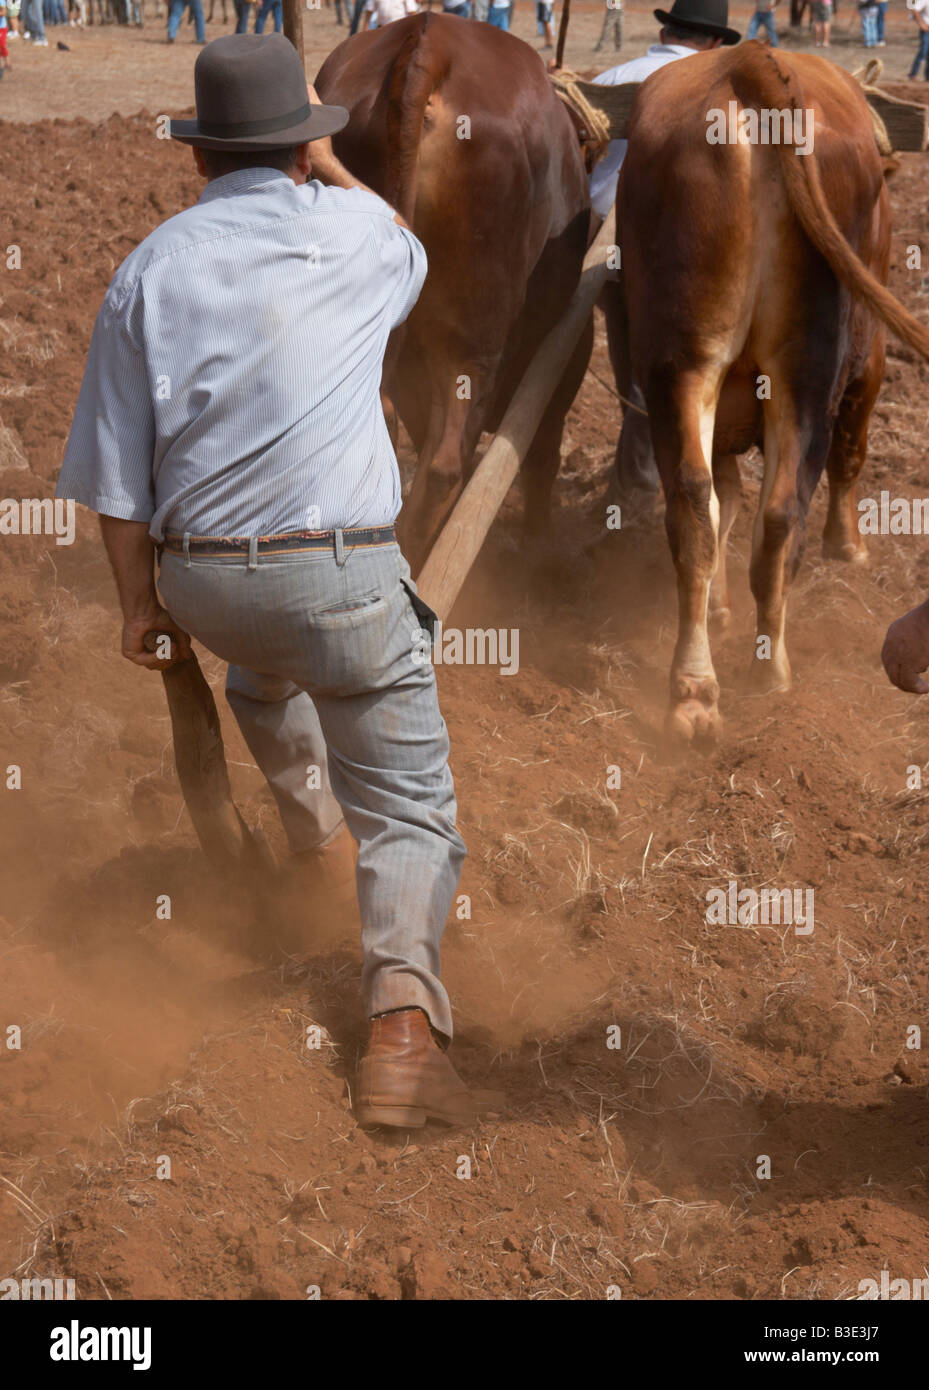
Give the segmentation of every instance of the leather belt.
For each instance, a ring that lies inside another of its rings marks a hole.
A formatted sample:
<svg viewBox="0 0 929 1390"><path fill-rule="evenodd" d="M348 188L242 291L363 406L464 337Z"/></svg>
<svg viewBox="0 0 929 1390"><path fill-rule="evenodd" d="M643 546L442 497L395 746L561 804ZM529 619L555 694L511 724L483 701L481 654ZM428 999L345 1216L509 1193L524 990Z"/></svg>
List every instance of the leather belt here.
<svg viewBox="0 0 929 1390"><path fill-rule="evenodd" d="M338 541L347 550L362 546L376 546L394 543L396 539L393 525L363 528L349 528L342 530L292 532L254 538L197 536L167 533L159 548L174 554L218 556L284 553L323 549L339 549Z"/></svg>

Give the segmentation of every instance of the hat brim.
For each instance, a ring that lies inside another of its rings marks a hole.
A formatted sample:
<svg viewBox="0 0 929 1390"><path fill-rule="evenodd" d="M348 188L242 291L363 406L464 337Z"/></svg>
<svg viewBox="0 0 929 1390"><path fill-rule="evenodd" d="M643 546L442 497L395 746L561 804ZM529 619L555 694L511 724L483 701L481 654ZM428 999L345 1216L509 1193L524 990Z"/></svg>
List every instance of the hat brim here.
<svg viewBox="0 0 929 1390"><path fill-rule="evenodd" d="M198 120L170 120L170 137L180 142L208 149L249 152L265 149L280 149L328 137L343 129L349 120L349 113L343 106L313 104L309 117L293 126L260 135L225 138L201 134Z"/></svg>
<svg viewBox="0 0 929 1390"><path fill-rule="evenodd" d="M656 9L652 13L663 24L713 37L720 37L726 47L739 43L741 39L741 34L733 29L723 26L718 26L708 23L687 20L670 14L664 10Z"/></svg>

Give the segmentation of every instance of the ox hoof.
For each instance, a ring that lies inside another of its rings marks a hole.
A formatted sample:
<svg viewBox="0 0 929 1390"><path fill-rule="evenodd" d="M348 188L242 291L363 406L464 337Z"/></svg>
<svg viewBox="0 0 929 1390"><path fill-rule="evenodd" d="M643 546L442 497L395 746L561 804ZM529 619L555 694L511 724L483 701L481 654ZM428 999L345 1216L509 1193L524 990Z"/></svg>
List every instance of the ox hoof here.
<svg viewBox="0 0 929 1390"><path fill-rule="evenodd" d="M719 686L715 679L699 679L687 677L673 677L672 682L672 701L668 714L668 730L675 742L691 744L711 744L716 742L723 724L718 709Z"/></svg>
<svg viewBox="0 0 929 1390"><path fill-rule="evenodd" d="M840 538L831 537L825 532L823 540L823 559L861 565L868 565L868 553L864 544L844 537Z"/></svg>
<svg viewBox="0 0 929 1390"><path fill-rule="evenodd" d="M750 683L755 693L761 695L767 695L789 691L792 684L791 674L789 666L778 664L771 660L763 660L755 658L750 671Z"/></svg>

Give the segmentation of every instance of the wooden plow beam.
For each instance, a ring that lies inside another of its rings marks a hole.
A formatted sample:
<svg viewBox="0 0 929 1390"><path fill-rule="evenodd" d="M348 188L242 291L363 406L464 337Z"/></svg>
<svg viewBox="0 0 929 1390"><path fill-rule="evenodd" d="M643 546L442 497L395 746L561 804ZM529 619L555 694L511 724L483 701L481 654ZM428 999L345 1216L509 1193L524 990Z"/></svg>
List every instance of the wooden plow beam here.
<svg viewBox="0 0 929 1390"><path fill-rule="evenodd" d="M545 410L588 319L608 273L608 251L615 241L615 214L612 208L586 256L576 291L562 319L543 340L515 392L494 439L477 466L434 545L417 580L417 589L444 622L474 563L496 515L528 451Z"/></svg>

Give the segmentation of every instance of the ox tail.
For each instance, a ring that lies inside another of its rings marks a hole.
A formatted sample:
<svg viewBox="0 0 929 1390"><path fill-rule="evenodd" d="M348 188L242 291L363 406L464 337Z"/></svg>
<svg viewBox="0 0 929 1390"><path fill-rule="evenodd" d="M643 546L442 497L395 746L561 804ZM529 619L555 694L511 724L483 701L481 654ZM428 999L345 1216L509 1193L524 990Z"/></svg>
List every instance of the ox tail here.
<svg viewBox="0 0 929 1390"><path fill-rule="evenodd" d="M418 159L427 104L441 77L429 46L424 42L429 26L428 13L421 24L413 27L407 36L392 66L389 79L387 119L386 123L388 147L388 200L412 228L416 203Z"/></svg>
<svg viewBox="0 0 929 1390"><path fill-rule="evenodd" d="M809 240L827 262L835 275L851 292L865 302L875 315L901 340L923 356L929 359L929 332L864 265L847 241L826 200L815 154L798 156L790 144L777 146L789 203ZM786 91L793 109L803 109L796 81L768 52L750 55L753 60L750 81L763 105L775 109L782 105Z"/></svg>

